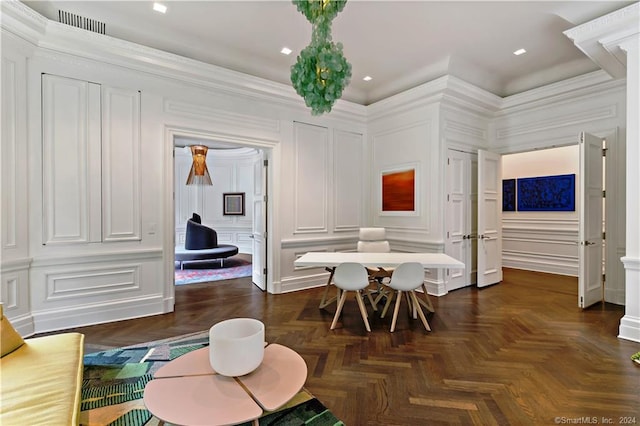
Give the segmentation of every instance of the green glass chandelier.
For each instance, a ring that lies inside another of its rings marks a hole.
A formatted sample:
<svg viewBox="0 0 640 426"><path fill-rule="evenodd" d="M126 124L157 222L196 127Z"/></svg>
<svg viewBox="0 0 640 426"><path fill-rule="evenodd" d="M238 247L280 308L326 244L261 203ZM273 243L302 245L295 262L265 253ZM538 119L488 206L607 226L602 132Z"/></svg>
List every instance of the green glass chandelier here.
<svg viewBox="0 0 640 426"><path fill-rule="evenodd" d="M340 98L345 87L349 84L351 76L351 66L344 56L342 43L333 43L331 33L331 21L338 13L344 9L347 0L291 0L312 24L312 39L310 44L298 54L296 63L291 68L291 81L297 93L305 100L305 104L310 107L313 115L319 115L330 111L336 100Z"/></svg>

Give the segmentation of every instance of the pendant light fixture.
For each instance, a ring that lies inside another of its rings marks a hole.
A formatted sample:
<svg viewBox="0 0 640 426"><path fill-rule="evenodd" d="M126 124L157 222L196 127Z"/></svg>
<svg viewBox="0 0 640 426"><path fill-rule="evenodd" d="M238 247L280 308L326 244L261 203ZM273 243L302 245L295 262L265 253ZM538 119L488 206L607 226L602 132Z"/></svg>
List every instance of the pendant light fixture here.
<svg viewBox="0 0 640 426"><path fill-rule="evenodd" d="M190 148L192 154L193 162L186 184L189 185L212 185L212 181L206 163L206 157L208 149L206 146L200 145L192 145Z"/></svg>
<svg viewBox="0 0 640 426"><path fill-rule="evenodd" d="M337 14L344 9L347 0L292 0L298 11L302 13L312 25L312 39L310 44L298 54L296 63L291 68L291 81L296 92L305 100L305 104L311 108L312 116L330 112L335 101L341 97L343 91L350 81L351 75L351 65L343 55L343 47L341 43L333 43L331 33L331 23Z"/></svg>

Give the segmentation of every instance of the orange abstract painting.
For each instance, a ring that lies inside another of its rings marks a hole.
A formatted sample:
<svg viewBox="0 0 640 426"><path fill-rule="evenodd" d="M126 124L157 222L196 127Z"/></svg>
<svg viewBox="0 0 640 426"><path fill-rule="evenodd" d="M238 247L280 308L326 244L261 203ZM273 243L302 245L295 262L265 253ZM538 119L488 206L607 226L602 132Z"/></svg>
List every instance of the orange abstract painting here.
<svg viewBox="0 0 640 426"><path fill-rule="evenodd" d="M415 168L410 170L382 173L382 211L415 211Z"/></svg>

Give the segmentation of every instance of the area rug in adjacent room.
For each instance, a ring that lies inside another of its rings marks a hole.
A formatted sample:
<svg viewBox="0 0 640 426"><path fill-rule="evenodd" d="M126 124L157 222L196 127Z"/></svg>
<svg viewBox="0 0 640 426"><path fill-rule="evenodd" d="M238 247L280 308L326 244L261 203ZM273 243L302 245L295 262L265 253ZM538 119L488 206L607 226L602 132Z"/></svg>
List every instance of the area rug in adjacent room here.
<svg viewBox="0 0 640 426"><path fill-rule="evenodd" d="M252 266L251 261L241 258L232 257L224 260L222 267L219 260L208 262L185 262L184 269L175 268L175 284L178 285L198 283L224 280L252 276Z"/></svg>
<svg viewBox="0 0 640 426"><path fill-rule="evenodd" d="M145 385L151 380L155 371L170 360L196 349L208 346L208 330L189 335L94 353L86 354L84 358L84 368L80 422L80 426L155 426L164 424L145 408L142 397ZM267 413L259 419L259 425L264 426L286 425L333 426L344 425L322 403L306 390L302 389L291 401L277 411ZM251 421L241 426L251 426Z"/></svg>

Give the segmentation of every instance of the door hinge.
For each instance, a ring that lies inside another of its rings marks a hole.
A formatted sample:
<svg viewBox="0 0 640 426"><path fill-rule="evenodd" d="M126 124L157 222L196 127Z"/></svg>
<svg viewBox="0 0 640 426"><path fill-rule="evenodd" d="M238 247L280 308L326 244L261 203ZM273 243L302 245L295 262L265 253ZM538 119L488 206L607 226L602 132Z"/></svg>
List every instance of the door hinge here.
<svg viewBox="0 0 640 426"><path fill-rule="evenodd" d="M606 232L603 232L602 235L602 240L605 240L606 238Z"/></svg>
<svg viewBox="0 0 640 426"><path fill-rule="evenodd" d="M449 238L450 234L449 230L448 232L447 230L447 238Z"/></svg>
<svg viewBox="0 0 640 426"><path fill-rule="evenodd" d="M266 167L268 167L268 161L266 158L263 162L263 165Z"/></svg>
<svg viewBox="0 0 640 426"><path fill-rule="evenodd" d="M606 157L607 152L608 148L603 148L602 151L602 156L605 157Z"/></svg>
<svg viewBox="0 0 640 426"><path fill-rule="evenodd" d="M602 282L604 283L605 282L606 274L603 274L602 277Z"/></svg>
<svg viewBox="0 0 640 426"><path fill-rule="evenodd" d="M264 195L263 200L265 203L268 201L268 196L266 195Z"/></svg>
<svg viewBox="0 0 640 426"><path fill-rule="evenodd" d="M606 198L606 190L603 190L602 193L602 197L605 198Z"/></svg>
<svg viewBox="0 0 640 426"><path fill-rule="evenodd" d="M447 165L450 165L450 158L447 158Z"/></svg>
<svg viewBox="0 0 640 426"><path fill-rule="evenodd" d="M450 194L447 194L447 202L451 201L450 200Z"/></svg>
<svg viewBox="0 0 640 426"><path fill-rule="evenodd" d="M263 268L263 275L267 275L267 268Z"/></svg>

